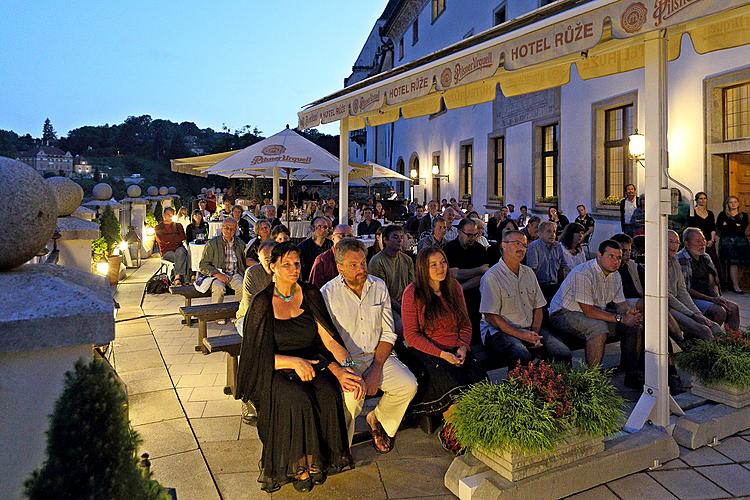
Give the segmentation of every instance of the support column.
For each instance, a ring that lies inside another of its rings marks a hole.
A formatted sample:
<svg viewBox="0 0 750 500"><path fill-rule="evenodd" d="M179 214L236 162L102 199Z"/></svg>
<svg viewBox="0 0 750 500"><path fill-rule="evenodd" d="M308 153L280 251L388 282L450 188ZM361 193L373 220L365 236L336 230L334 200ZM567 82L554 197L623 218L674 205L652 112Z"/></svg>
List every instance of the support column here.
<svg viewBox="0 0 750 500"><path fill-rule="evenodd" d="M349 121L347 116L340 120L340 136L339 165L340 169L339 176L339 221L344 224L348 219L348 205L349 201L348 190L348 183L349 129Z"/></svg>
<svg viewBox="0 0 750 500"><path fill-rule="evenodd" d="M667 215L671 210L666 169L668 165L667 150L668 106L667 97L667 47L665 31L647 33L645 40L645 77L644 108L646 169L645 178L645 229L646 245L645 265L647 270L645 288L645 382L644 393L628 421L626 428L640 428L647 419L657 426L667 427L669 423L671 397L668 386L668 314L667 281L668 276Z"/></svg>
<svg viewBox="0 0 750 500"><path fill-rule="evenodd" d="M276 207L278 207L280 200L280 167L273 167L273 179L272 204Z"/></svg>

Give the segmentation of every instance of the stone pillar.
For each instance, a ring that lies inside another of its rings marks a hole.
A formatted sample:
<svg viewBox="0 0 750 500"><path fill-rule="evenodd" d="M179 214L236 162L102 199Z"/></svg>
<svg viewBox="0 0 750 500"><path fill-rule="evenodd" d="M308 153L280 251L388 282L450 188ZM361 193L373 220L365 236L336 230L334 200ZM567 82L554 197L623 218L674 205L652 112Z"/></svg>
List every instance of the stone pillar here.
<svg viewBox="0 0 750 500"><path fill-rule="evenodd" d="M0 498L22 498L23 483L45 459L46 437L50 415L63 387L64 374L73 368L79 358L91 359L93 345L105 345L114 338L114 319L111 292L100 277L55 265L27 265L8 272L0 272L0 329L3 333L0 345L0 430L0 469L4 478L0 483Z"/></svg>
<svg viewBox="0 0 750 500"><path fill-rule="evenodd" d="M92 264L91 246L92 240L99 238L99 227L97 223L76 218L77 217L62 217L58 219L57 228L61 236L57 241L57 247L60 253L58 263L59 265L77 269L85 272L90 273Z"/></svg>
<svg viewBox="0 0 750 500"><path fill-rule="evenodd" d="M163 209L168 207L172 207L172 198L168 196L164 196L161 201L162 207Z"/></svg>
<svg viewBox="0 0 750 500"><path fill-rule="evenodd" d="M145 255L145 247L143 247L143 243L145 238L145 222L147 201L141 198L139 199L130 199L131 209L131 224L134 228L140 239L144 251L143 255Z"/></svg>

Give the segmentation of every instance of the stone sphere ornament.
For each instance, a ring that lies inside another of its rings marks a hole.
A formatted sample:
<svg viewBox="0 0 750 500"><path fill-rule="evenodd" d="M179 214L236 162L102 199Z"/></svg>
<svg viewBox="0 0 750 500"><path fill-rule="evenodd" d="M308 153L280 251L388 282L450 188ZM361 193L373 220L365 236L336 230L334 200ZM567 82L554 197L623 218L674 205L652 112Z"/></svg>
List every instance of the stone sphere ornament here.
<svg viewBox="0 0 750 500"><path fill-rule="evenodd" d="M158 190L158 194L162 196L168 195L169 191L168 187L164 186L161 186Z"/></svg>
<svg viewBox="0 0 750 500"><path fill-rule="evenodd" d="M13 269L30 260L42 249L52 236L55 230L58 212L55 191L34 169L22 162L4 157L0 157L0 204L3 208L4 216L0 218L0 271Z"/></svg>
<svg viewBox="0 0 750 500"><path fill-rule="evenodd" d="M127 196L131 198L138 198L142 195L142 190L140 186L136 184L131 184L127 189Z"/></svg>
<svg viewBox="0 0 750 500"><path fill-rule="evenodd" d="M45 179L47 183L54 192L57 205L57 217L64 217L70 216L80 205L84 195L83 188L74 181L66 177L60 176L56 176Z"/></svg>
<svg viewBox="0 0 750 500"><path fill-rule="evenodd" d="M159 189L155 186L149 186L147 190L148 197L149 196L157 196L159 192Z"/></svg>
<svg viewBox="0 0 750 500"><path fill-rule="evenodd" d="M168 189L168 194L176 194L177 192L177 191L176 187L172 186L171 185Z"/></svg>
<svg viewBox="0 0 750 500"><path fill-rule="evenodd" d="M97 183L92 189L92 194L96 200L105 201L103 200L108 200L112 198L112 189L110 185L106 183Z"/></svg>

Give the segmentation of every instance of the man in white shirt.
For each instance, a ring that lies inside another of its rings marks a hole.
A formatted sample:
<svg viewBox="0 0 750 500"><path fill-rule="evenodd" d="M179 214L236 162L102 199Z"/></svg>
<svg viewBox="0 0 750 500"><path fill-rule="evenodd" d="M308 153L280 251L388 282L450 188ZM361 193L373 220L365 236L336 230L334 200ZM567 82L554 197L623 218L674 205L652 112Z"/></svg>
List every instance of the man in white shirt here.
<svg viewBox="0 0 750 500"><path fill-rule="evenodd" d="M633 214L638 207L639 203L636 193L636 188L634 184L628 184L625 188L625 196L619 203L621 226L622 232L632 237L634 236L634 221L632 220Z"/></svg>
<svg viewBox="0 0 750 500"><path fill-rule="evenodd" d="M612 240L605 240L599 246L596 258L579 265L570 272L551 301L549 310L551 323L555 329L583 339L586 343L585 349L586 361L589 366L601 365L607 338L618 331L622 334L621 347L622 362L626 370L625 385L634 388L641 388L643 384L643 374L640 359L643 349L643 336L642 315L636 307L631 307L624 296L621 278L618 271L622 258L622 251L619 243ZM610 303L615 305L614 311L607 308Z"/></svg>
<svg viewBox="0 0 750 500"><path fill-rule="evenodd" d="M336 263L340 275L325 284L321 290L329 312L355 364L353 368L363 376L368 396L375 395L379 389L384 393L375 409L366 416L368 428L373 437L373 445L380 454L391 451L396 433L409 404L417 390L417 380L409 370L392 352L393 346L397 339L395 332L390 297L384 280L368 275L365 246L358 239L342 239L335 248ZM353 440L355 419L361 412L364 400L355 400L352 393L344 392L344 400L348 435L350 446Z"/></svg>

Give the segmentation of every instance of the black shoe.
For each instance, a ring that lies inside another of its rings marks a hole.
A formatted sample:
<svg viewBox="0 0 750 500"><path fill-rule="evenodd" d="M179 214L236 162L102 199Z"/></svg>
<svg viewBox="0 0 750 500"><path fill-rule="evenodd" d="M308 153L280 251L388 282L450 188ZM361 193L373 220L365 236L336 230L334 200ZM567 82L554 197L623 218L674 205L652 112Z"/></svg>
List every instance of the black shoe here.
<svg viewBox="0 0 750 500"><path fill-rule="evenodd" d="M293 486L296 491L305 493L311 491L313 487L313 480L311 476L307 476L309 477L303 480L297 479L293 480Z"/></svg>
<svg viewBox="0 0 750 500"><path fill-rule="evenodd" d="M624 385L629 388L633 389L642 390L645 382L643 373L639 373L629 373L625 375L624 381Z"/></svg>
<svg viewBox="0 0 750 500"><path fill-rule="evenodd" d="M311 473L310 476L312 479L314 485L320 485L324 484L327 479L327 475L326 472L322 471L321 472Z"/></svg>

